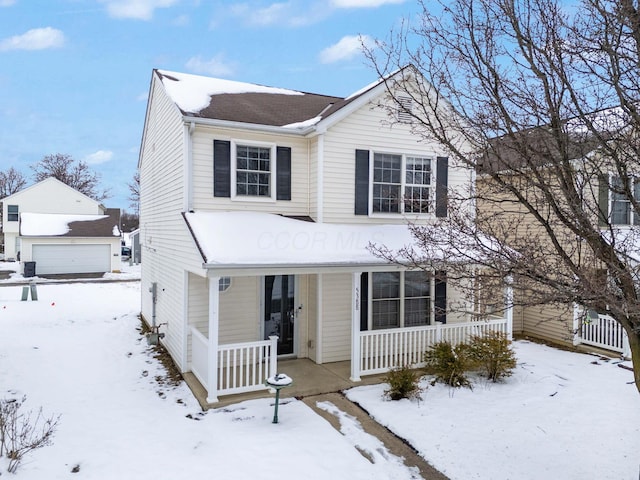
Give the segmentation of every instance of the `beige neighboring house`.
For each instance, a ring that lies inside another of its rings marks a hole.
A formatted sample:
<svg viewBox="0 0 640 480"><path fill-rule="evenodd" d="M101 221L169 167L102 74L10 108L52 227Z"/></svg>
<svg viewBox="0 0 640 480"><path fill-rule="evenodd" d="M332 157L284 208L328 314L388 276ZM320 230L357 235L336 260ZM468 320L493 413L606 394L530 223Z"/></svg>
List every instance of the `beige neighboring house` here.
<svg viewBox="0 0 640 480"><path fill-rule="evenodd" d="M181 372L192 372L206 390L208 402L217 402L219 396L265 388L265 377L276 372L279 358L303 358L319 364L349 361L351 381L398 366L421 363L424 351L437 339L458 340L487 328L509 332L509 318L483 319L449 310L448 305L467 301L446 283L446 272L409 271L371 254L370 243L396 249L414 242L407 226L408 220L437 229L437 219L447 216L449 191L469 188L475 173L450 160L445 149L412 133L410 112L414 109L411 98L402 98L405 110L381 108L389 102L386 86L411 70L402 70L343 98L159 70L153 70L139 160L140 184L140 247L142 251L142 316L162 340Z"/></svg>
<svg viewBox="0 0 640 480"><path fill-rule="evenodd" d="M120 209L108 209L96 201L54 178L50 177L42 181L2 199L5 260L20 260L23 266L25 262L35 262L35 274L93 273L117 271L120 267Z"/></svg>

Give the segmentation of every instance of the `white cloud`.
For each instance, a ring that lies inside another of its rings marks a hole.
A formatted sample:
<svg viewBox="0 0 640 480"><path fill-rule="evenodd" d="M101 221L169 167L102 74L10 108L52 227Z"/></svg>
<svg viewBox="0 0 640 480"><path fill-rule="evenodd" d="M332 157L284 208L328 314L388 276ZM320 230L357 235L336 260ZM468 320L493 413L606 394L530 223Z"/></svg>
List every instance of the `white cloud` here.
<svg viewBox="0 0 640 480"><path fill-rule="evenodd" d="M112 159L113 155L113 151L103 150L99 150L95 152L86 156L84 160L87 164L92 165L102 164L108 162Z"/></svg>
<svg viewBox="0 0 640 480"><path fill-rule="evenodd" d="M317 22L326 17L329 13L330 9L326 9L326 4L322 3L313 3L310 8L308 3L291 1L286 2L277 2L262 8L246 3L235 3L229 11L231 15L240 18L242 22L248 25L260 27L275 25L293 27L299 27L309 25Z"/></svg>
<svg viewBox="0 0 640 480"><path fill-rule="evenodd" d="M331 0L331 6L338 8L376 8L388 4L399 4L404 3L405 0Z"/></svg>
<svg viewBox="0 0 640 480"><path fill-rule="evenodd" d="M64 44L65 38L63 32L57 29L50 27L31 29L23 34L0 40L0 51L19 50L40 50L60 47Z"/></svg>
<svg viewBox="0 0 640 480"><path fill-rule="evenodd" d="M210 59L204 59L200 56L193 57L188 60L185 65L187 68L195 73L205 74L218 77L227 77L233 74L234 70L233 66L225 61L222 54L220 54Z"/></svg>
<svg viewBox="0 0 640 480"><path fill-rule="evenodd" d="M177 3L177 0L99 0L106 5L107 11L110 16L117 18L129 18L143 20L150 20L153 16L154 11L159 8L167 8L172 6Z"/></svg>
<svg viewBox="0 0 640 480"><path fill-rule="evenodd" d="M15 0L0 0L0 7L5 7L12 6L14 3L15 5Z"/></svg>
<svg viewBox="0 0 640 480"><path fill-rule="evenodd" d="M373 39L370 37L365 35L363 36L346 36L341 39L335 44L328 47L321 51L319 56L321 63L327 64L351 59L362 54L362 44L369 45L373 43Z"/></svg>

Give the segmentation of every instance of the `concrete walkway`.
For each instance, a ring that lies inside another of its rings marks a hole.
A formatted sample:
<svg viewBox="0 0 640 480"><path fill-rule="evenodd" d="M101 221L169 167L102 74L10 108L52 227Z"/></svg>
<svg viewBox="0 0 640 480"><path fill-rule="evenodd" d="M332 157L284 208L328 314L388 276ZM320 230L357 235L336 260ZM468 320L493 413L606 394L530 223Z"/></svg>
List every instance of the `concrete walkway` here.
<svg viewBox="0 0 640 480"><path fill-rule="evenodd" d="M364 431L380 440L391 454L403 459L405 464L409 467L417 467L423 480L447 480L448 478L423 459L407 442L400 438L371 418L369 414L357 404L346 398L343 394L335 392L325 394L303 397L302 401L315 411L319 415L328 421L336 430L341 431L341 426L338 417L317 406L318 402L330 402L343 412L357 420ZM366 453L358 449L362 455L371 460Z"/></svg>

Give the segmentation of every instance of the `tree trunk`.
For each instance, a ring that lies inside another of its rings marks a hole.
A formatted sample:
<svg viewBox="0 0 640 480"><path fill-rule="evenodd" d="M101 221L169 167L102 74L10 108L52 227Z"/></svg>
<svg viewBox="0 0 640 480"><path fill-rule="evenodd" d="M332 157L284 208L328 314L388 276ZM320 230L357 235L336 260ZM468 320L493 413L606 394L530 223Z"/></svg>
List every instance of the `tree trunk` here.
<svg viewBox="0 0 640 480"><path fill-rule="evenodd" d="M636 387L640 393L640 332L635 332L631 329L626 329L627 333L632 357L632 363L634 371L634 379Z"/></svg>

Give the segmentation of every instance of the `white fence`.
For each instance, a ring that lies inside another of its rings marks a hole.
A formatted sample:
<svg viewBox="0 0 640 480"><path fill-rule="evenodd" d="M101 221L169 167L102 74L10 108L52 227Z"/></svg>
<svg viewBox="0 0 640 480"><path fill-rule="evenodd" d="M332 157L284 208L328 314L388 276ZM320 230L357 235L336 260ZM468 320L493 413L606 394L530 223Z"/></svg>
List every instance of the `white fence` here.
<svg viewBox="0 0 640 480"><path fill-rule="evenodd" d="M582 318L577 334L578 338L577 343L586 344L620 353L628 359L631 355L627 334L620 324L610 316L600 314L597 318L585 317Z"/></svg>
<svg viewBox="0 0 640 480"><path fill-rule="evenodd" d="M218 369L217 374L217 387L214 393L209 387L208 339L196 329L191 327L192 346L191 355L191 371L207 391L209 397L214 397L219 394L223 395L248 392L265 389L267 388L264 384L266 378L276 373L277 367L277 337L272 337L268 340L253 342L219 345L217 360Z"/></svg>
<svg viewBox="0 0 640 480"><path fill-rule="evenodd" d="M508 319L496 319L485 321L476 321L463 323L447 324L436 323L435 325L398 329L389 329L360 332L360 365L359 374L366 375L384 373L396 367L409 366L419 367L424 365L423 356L426 350L435 343L442 341L447 341L454 345L468 341L469 337L473 335L483 335L491 331L501 332L510 337Z"/></svg>

